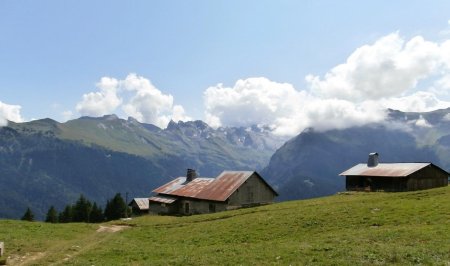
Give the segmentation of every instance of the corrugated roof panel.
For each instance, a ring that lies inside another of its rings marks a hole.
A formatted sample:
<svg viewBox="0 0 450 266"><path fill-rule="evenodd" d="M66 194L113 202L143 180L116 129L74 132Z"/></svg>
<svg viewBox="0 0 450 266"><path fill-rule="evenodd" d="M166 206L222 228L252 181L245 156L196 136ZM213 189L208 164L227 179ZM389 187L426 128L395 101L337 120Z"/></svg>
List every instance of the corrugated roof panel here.
<svg viewBox="0 0 450 266"><path fill-rule="evenodd" d="M340 174L342 176L372 176L377 177L375 176L392 177L405 177L427 166L431 165L431 163L381 163L374 167L369 167L365 164L359 164L351 168Z"/></svg>
<svg viewBox="0 0 450 266"><path fill-rule="evenodd" d="M204 190L197 194L197 198L209 200L220 201L224 201L246 181L254 172L248 171L224 171L212 182L207 186Z"/></svg>
<svg viewBox="0 0 450 266"><path fill-rule="evenodd" d="M169 194L173 191L181 187L184 182L185 182L186 178L187 177L179 177L162 186L152 191L156 193Z"/></svg>
<svg viewBox="0 0 450 266"><path fill-rule="evenodd" d="M211 178L196 178L191 181L183 185L182 185L175 189L170 192L170 195L174 195L178 196L187 197L197 198L197 195L203 190L211 183L215 181L215 179Z"/></svg>
<svg viewBox="0 0 450 266"><path fill-rule="evenodd" d="M147 198L134 198L133 201L136 202L137 205L140 210L148 210L149 208L149 199Z"/></svg>
<svg viewBox="0 0 450 266"><path fill-rule="evenodd" d="M155 202L164 203L170 204L176 201L177 199L172 197L162 196L155 196L151 197L147 200Z"/></svg>

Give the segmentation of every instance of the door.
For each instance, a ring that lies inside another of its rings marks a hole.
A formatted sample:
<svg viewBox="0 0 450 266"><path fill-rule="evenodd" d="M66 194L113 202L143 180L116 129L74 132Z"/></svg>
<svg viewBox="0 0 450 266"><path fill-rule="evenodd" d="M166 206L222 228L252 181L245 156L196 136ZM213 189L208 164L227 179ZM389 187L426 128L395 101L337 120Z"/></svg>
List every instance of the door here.
<svg viewBox="0 0 450 266"><path fill-rule="evenodd" d="M190 208L189 204L190 203L186 202L184 208L185 206L185 213L188 214L189 214Z"/></svg>

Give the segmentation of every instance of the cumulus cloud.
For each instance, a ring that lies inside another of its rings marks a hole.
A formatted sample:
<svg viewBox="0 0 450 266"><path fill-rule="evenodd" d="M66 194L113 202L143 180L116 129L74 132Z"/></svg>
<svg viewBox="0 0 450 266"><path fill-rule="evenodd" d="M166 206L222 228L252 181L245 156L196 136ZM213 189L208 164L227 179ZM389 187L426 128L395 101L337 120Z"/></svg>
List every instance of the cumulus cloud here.
<svg viewBox="0 0 450 266"><path fill-rule="evenodd" d="M207 122L214 126L229 125L245 126L251 124L263 124L268 125L277 124L277 120L282 119L298 111L298 106L304 99L304 92L297 92L291 84L274 82L264 78L250 78L245 80L238 80L233 87L225 87L221 84L210 87L204 92L204 101L205 105Z"/></svg>
<svg viewBox="0 0 450 266"><path fill-rule="evenodd" d="M100 90L97 92L92 92L82 95L82 101L76 105L76 109L80 114L88 116L100 116L110 114L115 111L118 106L122 103L122 99L117 95L117 92L119 81L113 78L104 77L95 85Z"/></svg>
<svg viewBox="0 0 450 266"><path fill-rule="evenodd" d="M171 119L176 121L183 120L183 121L192 119L186 115L183 107L179 105L174 105L174 100L172 95L163 93L152 84L150 80L132 73L122 80L108 77L103 77L96 86L100 90L97 92L93 92L83 95L83 100L76 105L76 110L84 115L97 116L114 113L119 108L128 116L133 117L141 122L154 124L160 127L165 127Z"/></svg>
<svg viewBox="0 0 450 266"><path fill-rule="evenodd" d="M135 93L134 95L127 104L123 105L122 110L129 116L131 116L142 122L151 123L162 127L166 126L171 119L178 121L181 120L186 120L191 119L185 115L183 107L179 105L173 105L173 96L169 94L164 94L159 90L146 78L138 76L135 74L129 74L125 80L121 81L121 87L128 91L131 91Z"/></svg>
<svg viewBox="0 0 450 266"><path fill-rule="evenodd" d="M307 75L308 89L298 90L288 83L278 83L265 78L251 78L237 81L233 86L227 87L222 84L210 87L204 92L205 116L207 122L214 126L247 126L251 124L263 124L271 126L277 134L288 135L297 134L307 127L313 127L319 130L338 129L381 121L385 120L387 107L404 111L417 111L421 112L450 107L450 102L439 97L450 93L450 40L439 43L428 41L419 35L406 41L396 32L381 38L373 44L360 47L349 56L345 63L335 66L323 76ZM425 119L419 119L415 125L425 127L430 126Z"/></svg>
<svg viewBox="0 0 450 266"><path fill-rule="evenodd" d="M12 105L4 103L0 101L0 126L6 126L8 121L19 122L23 122L24 120L21 115L20 113L21 109L21 106L17 105Z"/></svg>
<svg viewBox="0 0 450 266"><path fill-rule="evenodd" d="M298 91L291 84L274 82L264 78L250 78L245 80L238 80L233 87L224 87L222 83L209 88L204 92L205 112L206 122L213 126L248 126L254 124L267 125L274 129L274 133L281 135L294 135L308 127L314 127L320 130L325 130L335 128L344 128L349 126L360 125L365 123L381 121L384 117L384 112L380 111L380 107L370 102L356 105L346 100L336 99L321 99L305 91Z"/></svg>
<svg viewBox="0 0 450 266"><path fill-rule="evenodd" d="M366 45L359 48L349 56L346 62L333 68L322 78L318 76L309 75L305 78L309 83L313 92L321 97L346 99L352 101L377 100L379 99L400 96L406 91L412 88L415 88L419 81L432 75L442 63L441 48L438 44L432 42L426 41L420 36L415 37L407 42L400 37L398 33L393 33L381 38L372 45Z"/></svg>
<svg viewBox="0 0 450 266"><path fill-rule="evenodd" d="M450 102L448 101L440 100L433 92L423 91L419 91L409 95L401 97L395 97L379 101L380 105L386 108L391 108L399 110L406 112L425 112L432 111L438 109L442 109L450 107Z"/></svg>

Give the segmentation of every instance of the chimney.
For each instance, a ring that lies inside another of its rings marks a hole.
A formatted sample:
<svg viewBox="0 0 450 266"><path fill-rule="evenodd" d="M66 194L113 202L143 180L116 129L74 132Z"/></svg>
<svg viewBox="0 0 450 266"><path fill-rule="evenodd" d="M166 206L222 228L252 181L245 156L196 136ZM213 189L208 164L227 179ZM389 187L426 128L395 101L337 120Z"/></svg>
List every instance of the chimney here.
<svg viewBox="0 0 450 266"><path fill-rule="evenodd" d="M186 181L185 183L191 182L193 179L197 178L197 175L195 170L193 169L187 169Z"/></svg>
<svg viewBox="0 0 450 266"><path fill-rule="evenodd" d="M376 167L378 165L379 161L379 159L378 161L379 154L375 152L376 153L370 153L369 156L367 164L368 167Z"/></svg>

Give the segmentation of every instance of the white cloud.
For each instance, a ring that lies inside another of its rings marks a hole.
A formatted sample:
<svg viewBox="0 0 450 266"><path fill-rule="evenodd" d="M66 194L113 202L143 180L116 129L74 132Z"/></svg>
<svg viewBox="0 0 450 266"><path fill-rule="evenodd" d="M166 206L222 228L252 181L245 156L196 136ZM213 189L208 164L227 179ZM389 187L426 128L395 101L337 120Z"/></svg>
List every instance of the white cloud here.
<svg viewBox="0 0 450 266"><path fill-rule="evenodd" d="M321 97L345 99L355 102L359 101L372 100L400 96L409 89L415 88L419 81L428 77L436 71L438 67L442 65L441 49L438 44L424 40L421 36L417 36L406 42L400 37L398 33L393 33L381 38L372 45L365 45L355 50L349 57L346 62L333 68L322 78L318 76L309 75L306 79L309 83L313 92Z"/></svg>
<svg viewBox="0 0 450 266"><path fill-rule="evenodd" d="M19 122L23 122L24 120L21 115L20 113L21 109L21 106L17 105L11 105L4 103L0 101L0 126L6 126L8 121Z"/></svg>
<svg viewBox="0 0 450 266"><path fill-rule="evenodd" d="M450 102L438 99L435 93L423 91L419 91L407 96L385 99L378 101L380 105L386 108L390 108L400 110L406 112L425 112L432 111L438 109L444 109L450 107Z"/></svg>
<svg viewBox="0 0 450 266"><path fill-rule="evenodd" d="M121 81L121 87L128 91L131 91L135 93L133 97L122 107L123 111L129 116L136 118L139 122L151 123L161 127L165 127L170 119L167 119L166 114L172 111L173 103L173 96L164 94L154 86L148 79L138 76L135 74L131 74L127 76L125 80Z"/></svg>
<svg viewBox="0 0 450 266"><path fill-rule="evenodd" d="M97 92L92 92L82 95L82 101L76 105L76 109L80 114L88 116L100 116L113 113L116 109L122 102L122 100L117 94L118 82L115 78L103 77L95 86L100 90Z"/></svg>
<svg viewBox="0 0 450 266"><path fill-rule="evenodd" d="M264 78L251 78L244 80L238 80L233 87L224 87L222 83L208 88L204 93L205 112L206 122L213 126L229 125L240 126L246 126L254 124L261 124L278 127L283 125L291 119L293 114L298 114L301 105L305 98L306 93L296 91L291 84L274 82Z"/></svg>
<svg viewBox="0 0 450 266"><path fill-rule="evenodd" d="M71 119L72 117L73 119L73 112L69 110L65 110L67 111L63 111L61 114L63 119L63 121L67 121Z"/></svg>
<svg viewBox="0 0 450 266"><path fill-rule="evenodd" d="M446 114L443 118L444 121L450 121L450 113Z"/></svg>
<svg viewBox="0 0 450 266"><path fill-rule="evenodd" d="M309 85L309 90L296 90L291 84L274 82L264 78L251 78L237 81L233 87L226 87L222 84L210 87L204 92L205 112L206 121L213 126L247 126L253 124L263 124L271 126L277 134L290 135L297 134L307 127L313 127L318 130L339 129L383 121L386 116L386 109L390 108L405 111L416 111L421 112L450 107L450 102L442 99L438 96L450 95L450 40L440 43L426 41L421 35L406 41L397 33L393 33L381 38L372 45L365 45L355 50L344 63L334 67L322 77L311 75L305 77ZM415 122L417 126L428 127L429 123L422 118Z"/></svg>
<svg viewBox="0 0 450 266"><path fill-rule="evenodd" d="M204 93L204 98L206 109L205 117L207 123L213 126L247 126L257 124L267 125L273 128L276 134L285 135L294 135L308 127L313 127L319 130L325 130L335 128L343 128L373 122L381 121L384 117L384 113L379 106L369 102L362 104L355 104L346 100L334 99L321 99L312 95L305 91L296 91L291 84L274 82L264 78L251 78L244 80L238 80L233 87L224 87L222 83L207 89Z"/></svg>
<svg viewBox="0 0 450 266"><path fill-rule="evenodd" d="M133 117L141 122L154 124L160 127L166 127L171 118L176 121L183 120L183 121L192 119L186 115L183 107L179 105L174 105L173 95L168 94L164 94L152 84L150 80L135 74L130 74L123 80L118 80L114 78L107 77L103 77L96 86L100 91L98 92L93 92L83 95L83 100L76 105L76 110L84 115L99 116L114 113L119 107L128 116Z"/></svg>
<svg viewBox="0 0 450 266"><path fill-rule="evenodd" d="M187 121L192 120L192 118L186 115L186 113L184 109L181 105L174 105L172 111L172 115L171 119L177 122L180 121Z"/></svg>
<svg viewBox="0 0 450 266"><path fill-rule="evenodd" d="M433 126L430 124L429 123L421 114L419 118L419 119L416 120L415 123L416 126L421 127L429 128Z"/></svg>
<svg viewBox="0 0 450 266"><path fill-rule="evenodd" d="M362 103L356 104L346 100L334 99L322 99L316 98L313 102L309 103L305 106L306 116L305 120L309 122L307 126L312 127L320 131L334 129L342 129L354 126L359 126L371 123L379 122L383 121L386 115L386 109L381 107L380 105L372 101L367 101Z"/></svg>

